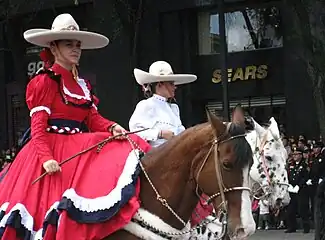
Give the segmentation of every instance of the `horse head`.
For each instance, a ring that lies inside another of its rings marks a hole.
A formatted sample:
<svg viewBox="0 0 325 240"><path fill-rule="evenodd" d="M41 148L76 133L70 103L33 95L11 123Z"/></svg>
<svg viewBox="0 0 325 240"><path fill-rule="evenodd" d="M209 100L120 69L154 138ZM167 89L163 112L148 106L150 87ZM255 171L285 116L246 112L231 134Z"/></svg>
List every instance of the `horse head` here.
<svg viewBox="0 0 325 240"><path fill-rule="evenodd" d="M260 191L263 197L268 199L271 207L279 207L279 204L286 205L289 203L290 199L287 189L289 184L288 179L287 172L285 167L286 165L287 153L280 137L280 134L276 120L272 117L269 121L269 127L264 128L254 121L254 131L250 132L246 137L252 148L254 162L250 172L250 176L257 186L257 191Z"/></svg>
<svg viewBox="0 0 325 240"><path fill-rule="evenodd" d="M207 112L209 123L209 129L212 134L209 138L209 142L212 142L209 147L207 158L196 165L195 174L198 186L202 192L209 196L209 200L211 200L217 213L222 209L229 219L228 224L228 233L230 238L240 239L245 238L254 233L255 229L255 223L252 215L251 208L249 181L249 171L252 161L252 152L248 143L245 138L245 130L239 125L232 123L224 124L215 116Z"/></svg>

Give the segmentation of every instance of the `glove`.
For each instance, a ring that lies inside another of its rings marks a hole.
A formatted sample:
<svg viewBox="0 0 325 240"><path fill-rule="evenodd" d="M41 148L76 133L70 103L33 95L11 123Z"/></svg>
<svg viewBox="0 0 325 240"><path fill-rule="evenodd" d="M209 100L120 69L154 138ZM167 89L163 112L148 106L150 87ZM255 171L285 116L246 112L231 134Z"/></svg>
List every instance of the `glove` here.
<svg viewBox="0 0 325 240"><path fill-rule="evenodd" d="M296 185L293 189L294 193L298 193L299 189L300 189L298 185Z"/></svg>
<svg viewBox="0 0 325 240"><path fill-rule="evenodd" d="M288 192L293 193L294 193L293 186L290 184L289 183Z"/></svg>
<svg viewBox="0 0 325 240"><path fill-rule="evenodd" d="M312 180L310 179L305 183L309 186L312 185Z"/></svg>
<svg viewBox="0 0 325 240"><path fill-rule="evenodd" d="M318 184L319 184L324 180L320 178Z"/></svg>

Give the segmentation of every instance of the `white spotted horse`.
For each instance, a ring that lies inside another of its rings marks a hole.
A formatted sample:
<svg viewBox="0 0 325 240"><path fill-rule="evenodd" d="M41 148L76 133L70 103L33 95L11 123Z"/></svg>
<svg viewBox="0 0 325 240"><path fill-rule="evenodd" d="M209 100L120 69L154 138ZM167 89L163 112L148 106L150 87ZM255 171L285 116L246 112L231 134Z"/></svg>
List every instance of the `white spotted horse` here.
<svg viewBox="0 0 325 240"><path fill-rule="evenodd" d="M286 170L287 152L283 145L278 126L276 120L272 117L269 121L269 127L264 128L254 121L254 130L247 134L246 138L252 149L254 162L250 171L250 175L252 182L252 187L255 198L260 198L267 199L270 205L270 207L275 208L289 204L290 200L290 197L287 189L289 185L287 172Z"/></svg>

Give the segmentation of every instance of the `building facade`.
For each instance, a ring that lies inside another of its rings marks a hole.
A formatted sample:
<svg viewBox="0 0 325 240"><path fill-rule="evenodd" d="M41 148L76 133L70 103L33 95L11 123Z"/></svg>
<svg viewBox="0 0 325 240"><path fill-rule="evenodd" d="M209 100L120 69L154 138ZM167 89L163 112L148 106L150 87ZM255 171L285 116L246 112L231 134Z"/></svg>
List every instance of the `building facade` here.
<svg viewBox="0 0 325 240"><path fill-rule="evenodd" d="M292 26L292 12L284 5L283 1L243 1L235 1L225 0L225 24L227 39L228 92L230 107L234 107L237 103L241 103L258 122L267 123L270 117L274 116L279 124L284 125L288 135L296 135L303 134L309 137L318 137L318 127L315 106L310 82L309 82L303 60L296 55L296 41L288 34ZM140 55L141 67L147 68L151 62L160 58L171 62L177 72L191 72L198 74L198 80L189 86L181 87L179 101L185 122L189 126L206 120L205 111L206 107L218 115L222 115L222 87L220 75L222 64L220 31L218 19L218 1L200 0L184 1L161 1L160 6L157 2L147 9L157 9L146 13L143 19L141 36L143 36Z"/></svg>
<svg viewBox="0 0 325 240"><path fill-rule="evenodd" d="M12 12L13 18L0 24L0 41L1 49L0 54L1 98L0 111L4 113L0 119L0 146L11 145L15 143L23 131L29 124L29 115L24 99L25 88L30 78L42 64L38 56L39 49L27 44L23 38L23 32L27 29L35 27L49 28L55 16L61 13L68 12L72 14L81 28L99 32L109 37L111 41L108 47L100 50L84 51L81 62L81 75L91 80L101 101L99 108L103 115L126 126L136 104L142 97L141 90L133 78L133 67L147 70L152 62L158 60L165 60L171 63L175 72L185 72L198 74L198 79L195 83L178 88L177 99L181 109L182 118L186 127L205 121L205 107L219 116L222 111L221 50L218 15L218 1L208 0L155 0L149 1L143 0L131 1L83 0L75 1L51 0L52 4L38 5L26 2L22 12ZM285 124L288 134L304 134L310 137L317 137L318 128L312 91L302 61L294 55L295 47L293 40L285 34L291 26L290 11L283 7L282 1L244 1L225 0L225 24L227 39L227 60L228 82L230 108L240 102L258 122L266 122L273 115L280 124Z"/></svg>

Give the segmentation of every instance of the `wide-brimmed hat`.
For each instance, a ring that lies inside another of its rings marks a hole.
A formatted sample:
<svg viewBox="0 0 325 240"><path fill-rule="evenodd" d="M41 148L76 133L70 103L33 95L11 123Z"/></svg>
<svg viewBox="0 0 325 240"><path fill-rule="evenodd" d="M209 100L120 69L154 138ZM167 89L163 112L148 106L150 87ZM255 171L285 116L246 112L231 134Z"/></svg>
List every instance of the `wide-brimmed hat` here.
<svg viewBox="0 0 325 240"><path fill-rule="evenodd" d="M49 47L51 42L58 40L77 40L81 42L81 49L95 49L105 47L109 42L108 38L100 34L92 32L84 31L80 31L78 25L74 19L70 14L65 13L57 16L53 21L51 29L31 29L24 32L24 38L29 42L35 45L43 47Z"/></svg>
<svg viewBox="0 0 325 240"><path fill-rule="evenodd" d="M134 75L137 82L141 85L160 82L172 82L176 85L184 84L194 82L197 78L197 76L192 74L174 74L172 68L170 64L164 61L157 61L153 63L152 63L149 69L149 72L144 71L136 68L134 70Z"/></svg>

